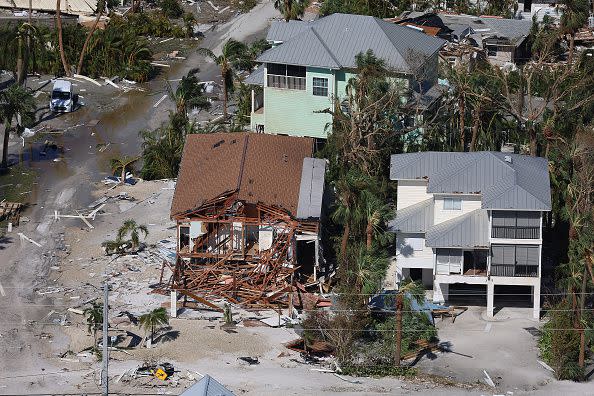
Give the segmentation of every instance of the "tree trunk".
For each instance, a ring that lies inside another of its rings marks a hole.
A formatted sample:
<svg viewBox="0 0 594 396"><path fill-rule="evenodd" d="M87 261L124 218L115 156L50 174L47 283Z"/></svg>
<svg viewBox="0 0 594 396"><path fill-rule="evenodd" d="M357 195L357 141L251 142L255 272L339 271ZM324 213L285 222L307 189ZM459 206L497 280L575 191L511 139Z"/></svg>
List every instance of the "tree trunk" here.
<svg viewBox="0 0 594 396"><path fill-rule="evenodd" d="M469 151L473 152L476 148L476 143L478 135L478 131L480 126L480 121L481 111L477 108L473 114L473 120L471 140L470 144Z"/></svg>
<svg viewBox="0 0 594 396"><path fill-rule="evenodd" d="M60 55L65 72L65 75L70 78L71 74L67 61L64 50L62 33L61 10L61 0L57 0L56 5L56 15L57 23L56 21L58 33L59 49Z"/></svg>
<svg viewBox="0 0 594 396"><path fill-rule="evenodd" d="M458 100L459 110L459 117L460 139L460 149L463 153L465 150L465 101L463 97L464 96L460 96Z"/></svg>
<svg viewBox="0 0 594 396"><path fill-rule="evenodd" d="M367 250L371 250L372 246L373 234L373 226L371 222L368 222L366 229L366 244Z"/></svg>
<svg viewBox="0 0 594 396"><path fill-rule="evenodd" d="M573 59L575 48L575 34L571 33L569 39L569 44L568 61L568 65L571 65L573 61Z"/></svg>
<svg viewBox="0 0 594 396"><path fill-rule="evenodd" d="M82 70L85 53L90 40L96 29L101 16L102 16L104 8L104 1L100 1L97 5L98 9L97 10L97 16L91 29L87 35L81 51L77 68L77 74L81 74Z"/></svg>
<svg viewBox="0 0 594 396"><path fill-rule="evenodd" d="M341 242L340 257L344 265L345 263L346 265L346 253L348 242L350 231L350 227L348 223L348 221L344 228Z"/></svg>
<svg viewBox="0 0 594 396"><path fill-rule="evenodd" d="M17 84L22 86L25 80L25 72L26 74L25 67L24 46L22 34L20 30L18 33L18 50L17 48L18 53L16 66L17 76Z"/></svg>
<svg viewBox="0 0 594 396"><path fill-rule="evenodd" d="M121 183L122 185L125 184L126 167L125 165L122 165L121 179Z"/></svg>
<svg viewBox="0 0 594 396"><path fill-rule="evenodd" d="M584 368L585 364L585 332L583 324L581 323L581 319L585 308L586 292L588 277L587 267L584 266L583 276L581 288L580 304L579 309L580 309L577 322L579 328L580 334L580 346L578 362L579 367Z"/></svg>
<svg viewBox="0 0 594 396"><path fill-rule="evenodd" d="M528 128L530 156L535 157L537 156L538 145L537 144L537 136L535 127L531 124Z"/></svg>
<svg viewBox="0 0 594 396"><path fill-rule="evenodd" d="M227 77L227 71L223 70L221 74L223 79L223 109L224 119L226 120L228 116L227 105L228 96Z"/></svg>
<svg viewBox="0 0 594 396"><path fill-rule="evenodd" d="M396 331L395 338L396 336L395 359L395 365L399 368L401 361L401 353L402 331L402 317L403 297L401 292L399 292L396 297L396 304L395 308L396 312Z"/></svg>
<svg viewBox="0 0 594 396"><path fill-rule="evenodd" d="M2 157L2 161L0 167L0 169L5 169L9 166L7 166L8 146L11 128L10 127L10 121L6 121L4 137L3 148Z"/></svg>

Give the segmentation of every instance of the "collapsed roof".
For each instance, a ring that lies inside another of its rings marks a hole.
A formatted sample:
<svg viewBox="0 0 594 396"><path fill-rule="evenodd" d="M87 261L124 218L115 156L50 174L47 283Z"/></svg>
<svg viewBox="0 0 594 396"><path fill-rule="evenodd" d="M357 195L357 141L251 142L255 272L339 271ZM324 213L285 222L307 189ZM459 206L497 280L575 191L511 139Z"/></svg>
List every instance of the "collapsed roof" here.
<svg viewBox="0 0 594 396"><path fill-rule="evenodd" d="M325 160L309 158L313 155L313 139L308 138L252 133L236 133L192 134L187 137L171 209L171 216L179 215L197 208L206 202L231 191L237 191L238 200L254 204L263 203L285 209L293 216L299 218L320 218L324 180Z"/></svg>

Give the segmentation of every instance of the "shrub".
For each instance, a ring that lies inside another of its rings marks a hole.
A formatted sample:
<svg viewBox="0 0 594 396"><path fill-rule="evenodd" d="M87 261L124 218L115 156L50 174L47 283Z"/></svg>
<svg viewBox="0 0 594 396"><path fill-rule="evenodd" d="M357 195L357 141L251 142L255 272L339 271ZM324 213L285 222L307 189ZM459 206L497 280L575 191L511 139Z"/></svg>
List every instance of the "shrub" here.
<svg viewBox="0 0 594 396"><path fill-rule="evenodd" d="M183 10L178 0L161 0L158 4L168 18L180 18L183 14Z"/></svg>

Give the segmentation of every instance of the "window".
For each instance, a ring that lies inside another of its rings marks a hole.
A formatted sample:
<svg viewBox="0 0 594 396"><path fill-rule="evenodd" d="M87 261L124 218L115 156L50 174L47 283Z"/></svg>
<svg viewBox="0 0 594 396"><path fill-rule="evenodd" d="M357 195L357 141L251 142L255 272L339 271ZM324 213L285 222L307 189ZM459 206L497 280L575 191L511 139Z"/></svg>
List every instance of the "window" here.
<svg viewBox="0 0 594 396"><path fill-rule="evenodd" d="M498 49L496 45L488 45L486 46L487 50L487 55L490 56L497 56L497 49Z"/></svg>
<svg viewBox="0 0 594 396"><path fill-rule="evenodd" d="M444 204L443 209L446 210L461 210L462 202L461 203L461 198L444 198Z"/></svg>
<svg viewBox="0 0 594 396"><path fill-rule="evenodd" d="M267 86L277 88L299 90L306 90L306 68L303 66L299 66L282 64L268 63L267 66Z"/></svg>
<svg viewBox="0 0 594 396"><path fill-rule="evenodd" d="M493 211L492 216L492 237L495 238L522 239L540 239L540 212L534 211Z"/></svg>
<svg viewBox="0 0 594 396"><path fill-rule="evenodd" d="M318 96L328 96L328 80L327 78L323 78L313 77L313 95Z"/></svg>
<svg viewBox="0 0 594 396"><path fill-rule="evenodd" d="M458 249L440 249L442 248L436 250L437 260L437 274L447 275L452 274L460 274L462 267L462 250Z"/></svg>
<svg viewBox="0 0 594 396"><path fill-rule="evenodd" d="M539 246L531 245L493 245L491 251L491 275L496 276L538 276L538 270L540 251Z"/></svg>

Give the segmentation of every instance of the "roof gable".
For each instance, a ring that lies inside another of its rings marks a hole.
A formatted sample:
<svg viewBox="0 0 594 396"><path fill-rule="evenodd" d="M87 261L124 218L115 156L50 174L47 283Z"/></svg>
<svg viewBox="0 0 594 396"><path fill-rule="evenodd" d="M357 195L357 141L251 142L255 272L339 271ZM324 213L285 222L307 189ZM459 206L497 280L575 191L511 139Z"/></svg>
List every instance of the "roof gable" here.
<svg viewBox="0 0 594 396"><path fill-rule="evenodd" d="M466 214L433 226L426 232L426 245L430 247L439 248L485 248L489 246L489 218L486 210L481 209L477 209Z"/></svg>

